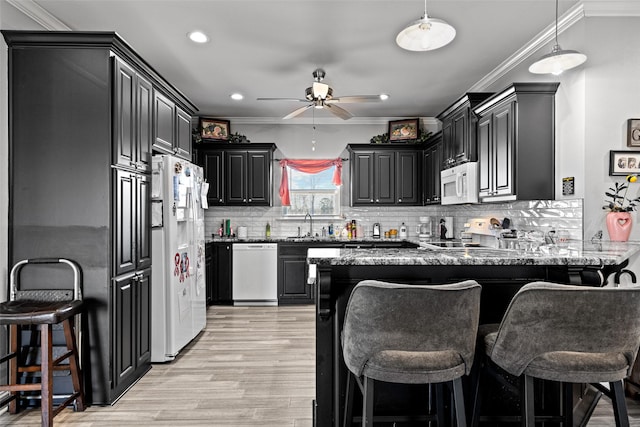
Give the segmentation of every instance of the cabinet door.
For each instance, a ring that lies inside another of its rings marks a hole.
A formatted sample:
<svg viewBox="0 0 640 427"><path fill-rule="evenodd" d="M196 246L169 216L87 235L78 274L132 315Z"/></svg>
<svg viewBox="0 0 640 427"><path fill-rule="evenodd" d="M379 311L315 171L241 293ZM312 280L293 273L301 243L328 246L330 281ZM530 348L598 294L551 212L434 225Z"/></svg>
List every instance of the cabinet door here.
<svg viewBox="0 0 640 427"><path fill-rule="evenodd" d="M483 197L490 196L493 190L493 169L494 163L492 155L492 131L493 127L492 125L493 115L488 115L478 120L477 141L478 149L479 197Z"/></svg>
<svg viewBox="0 0 640 427"><path fill-rule="evenodd" d="M440 174L442 162L442 143L440 142L424 150L424 162L423 171L424 179L423 181L425 186L424 191L425 198L424 200L425 204L437 204L440 200Z"/></svg>
<svg viewBox="0 0 640 427"><path fill-rule="evenodd" d="M153 148L166 153L173 153L175 133L175 122L174 118L175 110L175 106L173 102L158 92L154 92L154 116L155 127Z"/></svg>
<svg viewBox="0 0 640 427"><path fill-rule="evenodd" d="M232 302L232 276L231 272L232 260L232 256L231 245L227 243L214 243L214 251L215 273L212 277L215 277L214 286L214 292L213 299L214 303L227 303Z"/></svg>
<svg viewBox="0 0 640 427"><path fill-rule="evenodd" d="M244 205L247 201L246 193L247 165L247 152L225 152L225 176L226 180L225 189L225 200L227 204Z"/></svg>
<svg viewBox="0 0 640 427"><path fill-rule="evenodd" d="M280 286L278 299L279 303L311 303L312 301L310 286L307 285L306 268L306 256L299 257L293 256L281 256L279 261L278 271L281 276Z"/></svg>
<svg viewBox="0 0 640 427"><path fill-rule="evenodd" d="M395 179L396 175L395 168L395 153L391 152L379 152L374 154L374 160L375 164L374 173L374 181L375 203L378 204L396 204L395 191Z"/></svg>
<svg viewBox="0 0 640 427"><path fill-rule="evenodd" d="M356 152L351 157L353 170L351 174L351 195L352 205L365 205L373 204L375 200L373 189L374 165L373 152Z"/></svg>
<svg viewBox="0 0 640 427"><path fill-rule="evenodd" d="M187 160L191 161L191 116L177 106L176 109L176 139L175 154Z"/></svg>
<svg viewBox="0 0 640 427"><path fill-rule="evenodd" d="M254 205L270 206L271 180L270 167L271 157L270 152L266 151L247 151L247 187L246 191L247 203Z"/></svg>
<svg viewBox="0 0 640 427"><path fill-rule="evenodd" d="M135 331L136 343L136 368L146 363L149 363L151 359L151 292L150 269L146 269L139 273L135 282L135 289L136 305L135 309L136 325Z"/></svg>
<svg viewBox="0 0 640 427"><path fill-rule="evenodd" d="M207 307L213 303L215 278L214 277L215 272L214 255L214 250L213 243L207 243L205 246L205 267L206 289L206 299Z"/></svg>
<svg viewBox="0 0 640 427"><path fill-rule="evenodd" d="M493 114L493 120L494 152L493 156L495 164L494 169L494 195L507 195L514 194L514 189L512 188L513 178L514 146L513 103L510 103L496 109Z"/></svg>
<svg viewBox="0 0 640 427"><path fill-rule="evenodd" d="M420 201L420 194L419 178L420 174L419 163L419 152L415 151L408 152L400 151L396 153L396 200L397 204L408 205L417 205Z"/></svg>
<svg viewBox="0 0 640 427"><path fill-rule="evenodd" d="M453 129L453 122L451 118L443 120L442 127L443 156L443 163L442 167L447 168L452 166L454 162L454 157L453 140L454 136Z"/></svg>
<svg viewBox="0 0 640 427"><path fill-rule="evenodd" d="M455 161L457 163L461 163L469 160L468 150L469 152L469 108L463 108L452 116L452 132L453 134L451 150L451 156Z"/></svg>
<svg viewBox="0 0 640 427"><path fill-rule="evenodd" d="M207 197L209 205L219 205L224 204L223 167L223 151L219 151L199 150L199 164L203 166L204 176L209 184L209 189Z"/></svg>
<svg viewBox="0 0 640 427"><path fill-rule="evenodd" d="M136 224L137 220L136 215L136 179L134 173L118 170L114 170L114 192L113 196L114 234L114 277L134 270L136 266L135 253L136 229Z"/></svg>
<svg viewBox="0 0 640 427"><path fill-rule="evenodd" d="M130 381L135 372L136 363L135 350L136 346L135 337L135 287L136 277L132 275L114 281L113 286L112 301L113 347L112 351L113 363L113 374L114 388Z"/></svg>
<svg viewBox="0 0 640 427"><path fill-rule="evenodd" d="M151 83L139 75L136 78L137 104L136 125L137 133L136 144L137 148L136 165L136 170L147 172L151 171L151 162L153 139L153 91Z"/></svg>
<svg viewBox="0 0 640 427"><path fill-rule="evenodd" d="M117 58L113 58L113 65L114 90L113 103L113 133L114 137L113 144L113 163L117 165L128 167L135 167L137 154L136 151L136 92L134 88L136 76L135 70Z"/></svg>
<svg viewBox="0 0 640 427"><path fill-rule="evenodd" d="M135 197L136 209L135 217L136 221L136 239L135 243L136 249L136 269L143 269L151 266L151 231L150 204L151 182L148 176L142 175L136 175L136 193Z"/></svg>

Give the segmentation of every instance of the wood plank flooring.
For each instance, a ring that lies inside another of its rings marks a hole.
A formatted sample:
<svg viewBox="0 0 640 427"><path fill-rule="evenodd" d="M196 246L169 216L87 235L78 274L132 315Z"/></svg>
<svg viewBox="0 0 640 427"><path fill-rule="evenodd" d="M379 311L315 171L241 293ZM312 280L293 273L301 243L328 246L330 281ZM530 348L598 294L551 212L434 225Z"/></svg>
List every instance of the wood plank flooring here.
<svg viewBox="0 0 640 427"><path fill-rule="evenodd" d="M78 414L67 408L54 419L57 426L145 426L149 425L237 427L310 427L312 423L312 401L315 395L315 339L314 328L314 306L240 307L214 306L209 308L207 326L204 332L186 348L173 363L157 364L112 407L90 407L84 412ZM0 414L0 426L40 426L40 409L33 409L16 415ZM610 402L602 398L588 427L605 427L614 426ZM631 426L640 427L640 402L628 400Z"/></svg>

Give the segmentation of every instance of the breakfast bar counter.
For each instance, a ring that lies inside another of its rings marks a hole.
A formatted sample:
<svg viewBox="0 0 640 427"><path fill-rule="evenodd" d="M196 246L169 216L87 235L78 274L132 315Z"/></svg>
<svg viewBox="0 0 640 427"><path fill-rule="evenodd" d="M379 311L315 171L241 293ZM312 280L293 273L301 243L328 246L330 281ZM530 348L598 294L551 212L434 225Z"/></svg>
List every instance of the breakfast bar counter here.
<svg viewBox="0 0 640 427"><path fill-rule="evenodd" d="M482 285L480 323L496 323L500 321L513 295L526 283L541 280L561 283L600 286L626 275L635 280L634 273L625 269L630 259L640 252L640 245L631 243L609 242L584 242L570 241L566 247L544 246L533 252L477 247L442 249L408 248L380 249L359 249L313 248L308 251L307 261L314 278L316 309L316 400L314 406L314 425L318 427L336 427L342 424L346 372L340 348L340 337L346 304L354 286L362 280L371 279L410 284L441 284L473 279ZM577 419L588 418L597 400L591 391L584 387L583 395L575 400L574 413ZM391 402L389 406L392 412L395 403Z"/></svg>

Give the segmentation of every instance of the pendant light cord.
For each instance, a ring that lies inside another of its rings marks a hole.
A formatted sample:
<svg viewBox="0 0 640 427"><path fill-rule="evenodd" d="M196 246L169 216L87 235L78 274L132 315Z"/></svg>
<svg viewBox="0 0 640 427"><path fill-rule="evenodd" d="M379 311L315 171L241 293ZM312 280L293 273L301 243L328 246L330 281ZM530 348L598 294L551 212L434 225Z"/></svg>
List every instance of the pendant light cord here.
<svg viewBox="0 0 640 427"><path fill-rule="evenodd" d="M556 8L555 13L556 11L555 28L555 44L558 45L558 0L556 0Z"/></svg>

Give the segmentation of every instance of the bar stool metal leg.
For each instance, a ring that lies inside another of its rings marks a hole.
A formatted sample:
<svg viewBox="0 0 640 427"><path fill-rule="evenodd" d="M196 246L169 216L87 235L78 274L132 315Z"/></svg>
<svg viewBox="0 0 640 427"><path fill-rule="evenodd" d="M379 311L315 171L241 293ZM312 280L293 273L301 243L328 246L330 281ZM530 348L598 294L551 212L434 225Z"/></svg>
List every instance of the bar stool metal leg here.
<svg viewBox="0 0 640 427"><path fill-rule="evenodd" d="M364 391L363 402L362 427L373 427L373 417L374 395L374 381L372 378L364 377Z"/></svg>

